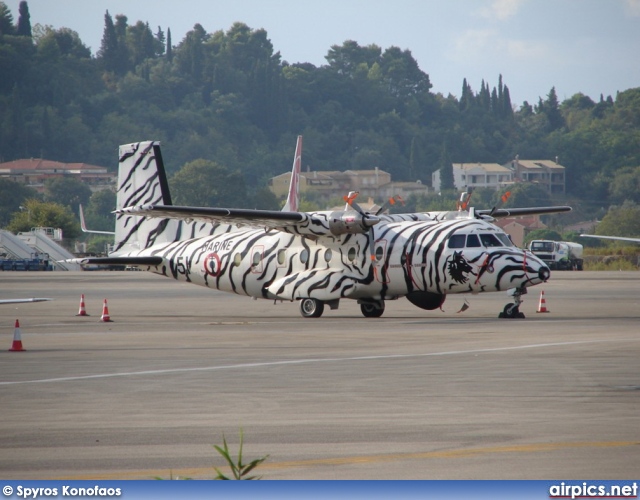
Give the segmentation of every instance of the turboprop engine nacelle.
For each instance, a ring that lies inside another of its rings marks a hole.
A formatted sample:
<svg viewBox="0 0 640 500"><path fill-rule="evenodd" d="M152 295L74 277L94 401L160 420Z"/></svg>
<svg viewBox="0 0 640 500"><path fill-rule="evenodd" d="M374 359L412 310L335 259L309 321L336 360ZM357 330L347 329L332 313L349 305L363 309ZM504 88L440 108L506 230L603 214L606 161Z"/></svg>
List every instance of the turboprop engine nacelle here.
<svg viewBox="0 0 640 500"><path fill-rule="evenodd" d="M361 214L355 211L335 211L330 214L329 223L330 232L334 235L353 234L364 234L368 232L372 226L380 222L379 218L373 215L365 214Z"/></svg>

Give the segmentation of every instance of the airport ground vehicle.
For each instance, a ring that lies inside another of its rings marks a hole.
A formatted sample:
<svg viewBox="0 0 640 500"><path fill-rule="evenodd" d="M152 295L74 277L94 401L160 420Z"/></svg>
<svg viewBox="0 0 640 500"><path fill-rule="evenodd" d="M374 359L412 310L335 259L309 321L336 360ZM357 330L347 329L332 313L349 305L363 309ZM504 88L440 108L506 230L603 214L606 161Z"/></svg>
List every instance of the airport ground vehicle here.
<svg viewBox="0 0 640 500"><path fill-rule="evenodd" d="M529 250L548 265L551 270L583 270L583 246L577 243L560 241L544 240L532 240L529 245Z"/></svg>

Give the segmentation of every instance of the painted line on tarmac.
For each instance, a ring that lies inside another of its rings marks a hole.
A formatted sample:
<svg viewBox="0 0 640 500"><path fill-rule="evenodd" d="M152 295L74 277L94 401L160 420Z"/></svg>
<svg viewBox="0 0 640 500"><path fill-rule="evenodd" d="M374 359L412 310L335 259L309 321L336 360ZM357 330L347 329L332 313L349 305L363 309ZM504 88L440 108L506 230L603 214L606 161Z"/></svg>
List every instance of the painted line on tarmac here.
<svg viewBox="0 0 640 500"><path fill-rule="evenodd" d="M404 359L443 356L449 356L510 351L542 348L615 342L636 341L640 339L602 339L600 340L532 344L528 345L453 351L411 354L400 354L361 356L340 358L315 358L265 362L245 363L217 366L180 368L99 374L16 381L8 381L0 382L0 386L45 383L66 382L123 377L128 377L214 371L240 369L323 363L332 363L350 361L363 361L393 359Z"/></svg>
<svg viewBox="0 0 640 500"><path fill-rule="evenodd" d="M608 442L578 442L534 443L493 447L445 450L421 452L396 453L371 455L336 457L277 462L266 462L260 465L258 474L271 470L278 470L324 466L338 466L380 463L409 460L448 459L460 459L480 457L485 455L511 453L531 453L550 452L569 449L594 448L600 449L639 446L640 442L634 441L612 441ZM87 474L67 476L49 479L66 480L103 480L156 478L165 476L166 479L172 478L205 478L214 474L213 467L201 467L197 468L147 470L133 470L99 474Z"/></svg>

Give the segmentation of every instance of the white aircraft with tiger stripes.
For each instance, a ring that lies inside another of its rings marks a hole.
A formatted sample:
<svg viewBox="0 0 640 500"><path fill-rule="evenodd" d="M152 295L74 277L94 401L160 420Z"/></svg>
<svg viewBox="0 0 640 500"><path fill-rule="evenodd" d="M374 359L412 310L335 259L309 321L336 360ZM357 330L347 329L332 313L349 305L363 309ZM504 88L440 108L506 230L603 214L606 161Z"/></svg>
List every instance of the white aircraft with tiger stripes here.
<svg viewBox="0 0 640 500"><path fill-rule="evenodd" d="M364 317L375 318L382 316L387 301L405 298L417 307L427 310L440 309L448 295L506 291L513 297L498 315L505 318L524 318L519 308L527 288L548 281L550 269L530 252L516 247L504 231L491 222L497 217L564 212L572 209L566 206L483 210L461 207L459 211L399 214L367 213L355 202L355 192L346 196L345 210L306 212L298 211L298 188L302 149L302 136L297 140L288 199L282 211L176 206L172 204L159 143L151 141L120 145L115 238L114 249L108 257L75 259L79 264L118 264L136 266L173 279L235 294L274 301L298 301L302 317L319 318L326 308L337 309L343 299L356 300Z"/></svg>

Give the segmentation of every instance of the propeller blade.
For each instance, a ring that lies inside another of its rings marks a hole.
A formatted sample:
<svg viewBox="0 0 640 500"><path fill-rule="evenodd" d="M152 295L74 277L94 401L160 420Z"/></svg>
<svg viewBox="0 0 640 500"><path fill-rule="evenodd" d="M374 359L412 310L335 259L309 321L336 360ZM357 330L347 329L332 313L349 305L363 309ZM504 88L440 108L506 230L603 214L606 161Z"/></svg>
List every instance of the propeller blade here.
<svg viewBox="0 0 640 500"><path fill-rule="evenodd" d="M404 207L405 203L402 197L398 195L389 198L377 211L375 215L379 215L390 207L396 204L396 202L400 203Z"/></svg>

